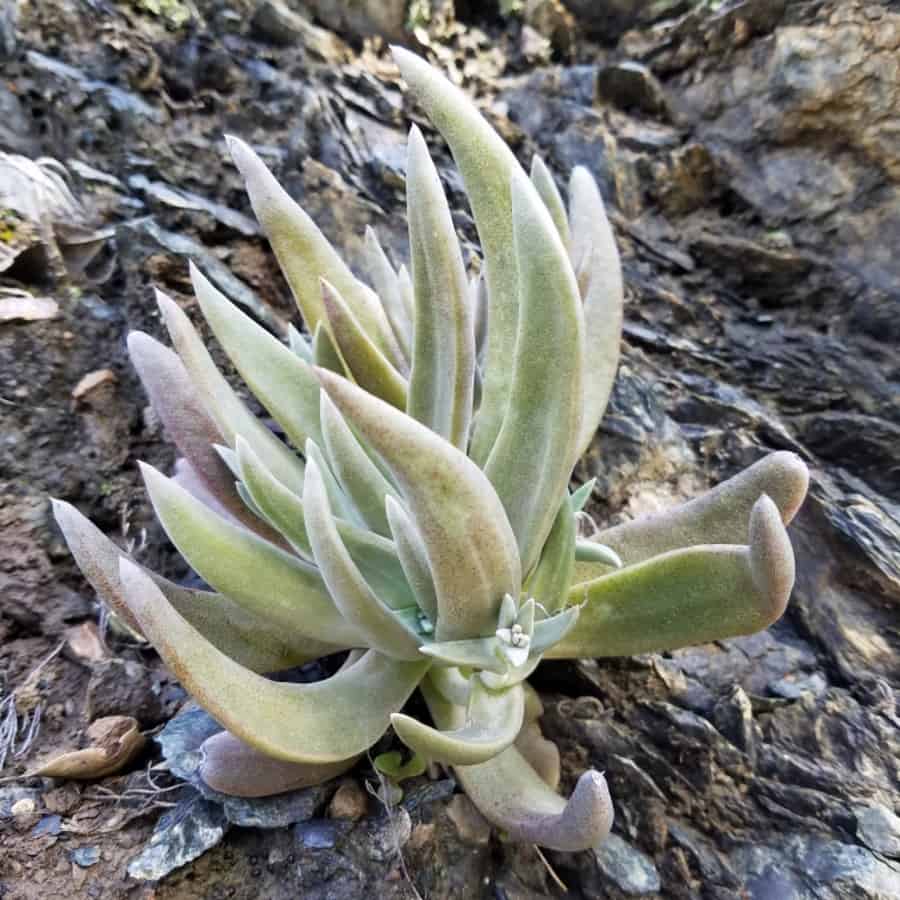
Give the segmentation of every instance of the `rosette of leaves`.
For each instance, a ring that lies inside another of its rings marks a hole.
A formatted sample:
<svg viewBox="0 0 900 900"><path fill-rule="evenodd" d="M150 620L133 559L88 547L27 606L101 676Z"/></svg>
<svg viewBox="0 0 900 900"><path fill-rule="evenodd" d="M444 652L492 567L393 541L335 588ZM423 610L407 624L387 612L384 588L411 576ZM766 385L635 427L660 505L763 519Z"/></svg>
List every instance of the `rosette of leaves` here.
<svg viewBox="0 0 900 900"><path fill-rule="evenodd" d="M419 130L410 133L407 178L410 268L394 269L371 230L366 237L369 284L358 279L245 143L229 138L231 153L297 302L309 337L294 329L287 346L256 324L192 267L196 300L217 341L286 437L283 441L255 417L218 370L184 312L169 297L157 296L175 351L138 332L129 335L130 354L155 408L181 455L172 479L144 464L143 475L156 513L173 543L211 590L182 588L139 566L69 505L56 501L56 515L75 557L101 597L152 643L188 691L225 729L204 744L203 778L218 791L258 797L322 781L348 768L391 727L409 749L448 766L476 806L510 838L568 851L595 846L610 830L613 808L603 775L586 771L567 800L558 794L559 754L536 726L541 704L525 680L541 660L643 653L755 632L782 615L793 583L793 556L785 528L806 494L807 469L794 454L775 453L686 506L579 539L575 521L591 487L569 492L571 469L593 438L611 389L619 353L623 292L618 254L598 189L584 168L572 173L568 211L546 167L537 159L529 176L466 97L421 59L399 48L394 57L415 97L449 145L466 187L483 251L482 277L469 280L440 179ZM267 675L341 650L350 652L336 675L310 685L278 682ZM401 712L417 687L427 703L431 723Z"/></svg>

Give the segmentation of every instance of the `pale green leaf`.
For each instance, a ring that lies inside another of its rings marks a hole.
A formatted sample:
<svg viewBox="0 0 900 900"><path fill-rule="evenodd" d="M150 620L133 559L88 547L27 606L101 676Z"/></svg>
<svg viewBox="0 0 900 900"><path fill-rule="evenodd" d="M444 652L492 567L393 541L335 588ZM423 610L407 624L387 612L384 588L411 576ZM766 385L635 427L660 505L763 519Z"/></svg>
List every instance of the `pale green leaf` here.
<svg viewBox="0 0 900 900"><path fill-rule="evenodd" d="M306 684L272 682L235 663L210 644L176 612L146 575L129 561L121 561L121 577L131 609L144 632L175 676L205 710L238 738L273 758L302 763L330 763L356 756L374 743L386 729L391 713L400 709L428 669L428 663L394 661L370 650L358 662L324 681Z"/></svg>
<svg viewBox="0 0 900 900"><path fill-rule="evenodd" d="M212 586L248 612L273 626L295 631L316 640L348 646L366 646L359 632L343 620L333 603L318 572L313 567L245 530L226 521L149 465L140 465L154 509L169 537L192 568Z"/></svg>
<svg viewBox="0 0 900 900"><path fill-rule="evenodd" d="M587 284L584 300L584 317L585 335L583 416L578 444L578 455L583 454L591 442L604 413L614 381L620 354L624 292L619 255L599 190L590 173L584 167L575 167L570 180L570 201L572 208L572 229L587 229L581 237L585 241L584 262Z"/></svg>
<svg viewBox="0 0 900 900"><path fill-rule="evenodd" d="M723 483L694 499L668 510L598 532L592 540L609 547L619 555L627 566L678 548L710 543L731 544L746 544L751 509L762 494L768 494L778 508L785 525L790 522L804 500L809 482L808 469L798 455L785 451L780 451L767 456ZM585 581L604 573L595 564L579 563L573 578L574 583Z"/></svg>
<svg viewBox="0 0 900 900"><path fill-rule="evenodd" d="M325 370L318 370L324 388L348 421L381 456L395 478L407 508L425 544L437 596L438 612L435 635L440 641L492 634L503 594L518 595L522 577L514 537L498 497L482 471L460 451L405 414Z"/></svg>
<svg viewBox="0 0 900 900"><path fill-rule="evenodd" d="M756 502L750 515L749 546L729 545L703 545L670 551L572 588L571 602L584 604L576 627L560 642L546 651L549 658L573 658L630 655L665 650L758 632L779 618L786 607L794 579L794 561L791 546L774 501L764 495Z"/></svg>
<svg viewBox="0 0 900 900"><path fill-rule="evenodd" d="M322 475L316 463L309 459L307 467L303 499L309 539L319 571L336 605L345 619L366 637L366 645L396 659L414 660L419 658L418 646L420 642L416 634L406 629L402 623L371 589L354 563L341 538L332 515Z"/></svg>
<svg viewBox="0 0 900 900"><path fill-rule="evenodd" d="M484 762L500 753L513 743L521 728L524 716L524 692L520 684L502 691L489 691L476 677L472 683L466 711L465 724L460 728L449 730L438 730L402 713L392 714L391 721L395 732L406 745L426 758L454 765L472 765Z"/></svg>
<svg viewBox="0 0 900 900"><path fill-rule="evenodd" d="M157 291L157 301L174 346L186 368L198 394L227 444L233 448L237 433L241 434L282 482L296 490L302 490L304 464L287 446L277 439L240 399L217 368L196 331L183 311L169 298Z"/></svg>
<svg viewBox="0 0 900 900"><path fill-rule="evenodd" d="M416 601L416 605L422 610L432 624L436 621L438 612L436 592L424 542L406 512L392 496L387 496L386 501L386 513L399 560Z"/></svg>
<svg viewBox="0 0 900 900"><path fill-rule="evenodd" d="M225 654L246 667L258 672L273 672L289 668L345 648L308 639L298 632L279 629L259 620L221 594L181 587L152 572L145 570L175 609L208 640ZM62 501L53 500L54 514L69 547L82 572L102 600L134 630L139 630L138 622L129 609L119 577L119 559L126 554L74 507Z"/></svg>
<svg viewBox="0 0 900 900"><path fill-rule="evenodd" d="M308 331L312 334L324 315L318 279L326 278L343 296L368 335L382 348L389 327L384 313L373 294L358 281L309 216L290 197L251 148L235 137L225 136L234 162L244 178L254 212L270 242L303 316Z"/></svg>
<svg viewBox="0 0 900 900"><path fill-rule="evenodd" d="M606 781L600 773L590 770L582 774L568 802L548 786L515 747L510 747L490 760L475 766L454 766L454 776L480 812L510 840L535 844L562 851L579 851L597 846L609 834L613 819L613 808ZM424 682L423 689L432 717L440 728L447 730L465 727L465 708L446 703Z"/></svg>
<svg viewBox="0 0 900 900"><path fill-rule="evenodd" d="M450 212L438 174L421 133L414 125L409 134L407 176L407 210L415 306L415 323L407 413L465 452L467 446L472 413L475 360L474 332L465 267Z"/></svg>
<svg viewBox="0 0 900 900"><path fill-rule="evenodd" d="M487 459L502 423L510 392L513 354L515 348L518 301L518 280L512 233L510 181L514 175L527 182L527 177L507 145L483 118L469 98L420 57L400 47L391 49L404 79L432 122L448 143L461 175L471 204L486 264L489 311L485 378L480 409L474 425L470 454L479 465Z"/></svg>
<svg viewBox="0 0 900 900"><path fill-rule="evenodd" d="M558 188L551 173L541 157L535 155L532 159L530 178L550 214L562 242L567 251L570 249L571 238L565 206Z"/></svg>
<svg viewBox="0 0 900 900"><path fill-rule="evenodd" d="M561 498L565 497L570 474L576 460L577 438L581 421L583 346L584 339L581 303L569 260L547 211L530 183L516 180L512 190L515 252L519 268L520 313L509 406L484 470L499 495L515 532L524 573L530 572L551 529Z"/></svg>
<svg viewBox="0 0 900 900"><path fill-rule="evenodd" d="M341 487L368 528L384 536L391 534L385 507L386 496L398 497L396 492L363 448L326 393L322 391L320 414L326 451L334 474Z"/></svg>
<svg viewBox="0 0 900 900"><path fill-rule="evenodd" d="M324 281L321 286L326 319L329 335L345 369L360 386L373 395L382 399L400 409L405 409L407 398L407 382L364 331L348 305L332 285Z"/></svg>
<svg viewBox="0 0 900 900"><path fill-rule="evenodd" d="M216 338L251 391L281 426L296 448L302 448L307 439L321 440L319 417L319 384L308 365L280 341L255 322L220 292L191 263L190 274L198 303Z"/></svg>

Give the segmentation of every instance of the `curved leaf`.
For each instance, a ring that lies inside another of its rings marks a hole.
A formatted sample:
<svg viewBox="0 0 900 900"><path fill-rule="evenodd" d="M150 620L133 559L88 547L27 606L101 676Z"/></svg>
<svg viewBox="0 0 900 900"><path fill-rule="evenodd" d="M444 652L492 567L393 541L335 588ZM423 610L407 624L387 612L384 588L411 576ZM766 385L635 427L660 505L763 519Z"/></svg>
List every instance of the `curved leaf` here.
<svg viewBox="0 0 900 900"><path fill-rule="evenodd" d="M405 409L407 398L407 384L402 376L365 332L349 307L333 286L322 280L322 294L326 322L332 342L346 370L360 386L370 393L401 409Z"/></svg>
<svg viewBox="0 0 900 900"><path fill-rule="evenodd" d="M532 159L530 177L532 182L550 214L564 247L568 250L571 243L571 238L568 219L561 195L551 173L542 158L536 155Z"/></svg>
<svg viewBox="0 0 900 900"><path fill-rule="evenodd" d="M269 240L296 300L308 330L312 335L324 315L319 284L319 278L326 278L342 294L367 333L381 346L389 329L384 313L376 299L355 277L313 221L287 193L251 148L237 137L225 136L234 162L244 179L254 213Z"/></svg>
<svg viewBox="0 0 900 900"><path fill-rule="evenodd" d="M409 631L371 589L356 566L342 541L331 512L322 476L315 462L308 460L303 500L310 543L320 572L336 605L345 619L366 637L366 645L397 659L415 660L420 658L418 650L419 640L417 635Z"/></svg>
<svg viewBox="0 0 900 900"><path fill-rule="evenodd" d="M314 568L243 529L224 520L156 470L142 462L141 469L154 508L167 534L184 558L204 580L251 614L273 626L295 631L316 640L348 646L366 646L359 632L343 620L330 598L319 574Z"/></svg>
<svg viewBox="0 0 900 900"><path fill-rule="evenodd" d="M671 649L760 631L783 615L794 580L794 558L788 537L775 503L765 495L756 502L750 516L750 546L722 545L695 546L665 553L574 587L570 595L573 602L585 602L576 628L546 653L549 658L572 658L627 655Z"/></svg>
<svg viewBox="0 0 900 900"><path fill-rule="evenodd" d="M367 526L374 531L384 536L391 534L385 507L385 500L388 496L397 497L397 493L365 451L324 390L321 394L320 415L327 454L336 478Z"/></svg>
<svg viewBox="0 0 900 900"><path fill-rule="evenodd" d="M512 840L531 843L562 851L579 851L597 846L609 834L613 819L613 808L606 781L600 773L590 770L582 774L568 802L548 786L515 747L510 747L490 760L475 766L454 766L454 776L481 813ZM442 729L463 728L465 721L465 709L446 703L432 692L424 692L434 720Z"/></svg>
<svg viewBox="0 0 900 900"><path fill-rule="evenodd" d="M395 546L388 540L342 519L336 519L335 523L342 541L367 582L379 597L384 598L392 608L402 609L414 605L415 597L406 580ZM309 561L314 558L305 522L305 512L302 499L286 488L271 475L245 443L238 439L238 452L241 474L254 502L287 539L298 553Z"/></svg>
<svg viewBox="0 0 900 900"><path fill-rule="evenodd" d="M692 500L666 511L598 532L593 540L613 549L628 566L677 548L709 543L746 544L751 509L762 494L767 494L779 509L783 523L789 524L804 500L809 482L809 471L798 455L781 451L770 454L730 479ZM574 578L575 583L589 580L602 572L588 564L578 564Z"/></svg>
<svg viewBox="0 0 900 900"><path fill-rule="evenodd" d="M398 502L390 494L386 499L386 513L398 558L415 598L416 604L425 614L432 624L436 621L438 612L436 593L424 542L409 517Z"/></svg>
<svg viewBox="0 0 900 900"><path fill-rule="evenodd" d="M396 341L408 368L411 357L412 319L403 296L398 276L389 261L373 229L367 225L365 233L365 245L367 269L377 294L380 298Z"/></svg>
<svg viewBox="0 0 900 900"><path fill-rule="evenodd" d="M581 421L583 348L583 324L580 298L568 257L545 207L531 185L515 180L512 189L512 209L516 258L519 266L520 316L509 403L501 428L484 469L504 505L518 543L523 572L528 573L535 564L555 518L561 497L565 497L570 474L576 459L577 439Z"/></svg>
<svg viewBox="0 0 900 900"><path fill-rule="evenodd" d="M428 663L407 663L390 660L374 651L368 651L359 662L321 682L302 684L272 682L247 670L219 652L176 612L148 577L130 561L122 559L120 574L131 608L142 629L176 677L204 709L235 736L275 759L305 763L327 763L345 760L364 751L378 739L388 725L390 714L402 706L428 668Z"/></svg>
<svg viewBox="0 0 900 900"><path fill-rule="evenodd" d="M575 512L567 495L561 503L549 535L543 547L540 559L526 585L526 592L545 608L549 613L558 609L566 602L575 562L576 527Z"/></svg>
<svg viewBox="0 0 900 900"><path fill-rule="evenodd" d="M393 474L424 543L435 586L438 608L436 638L443 640L493 634L502 597L508 592L518 597L521 575L514 537L498 497L482 471L460 451L406 415L326 370L317 370L324 388L346 418L381 456Z"/></svg>
<svg viewBox="0 0 900 900"><path fill-rule="evenodd" d="M391 721L395 732L406 745L426 758L454 765L472 765L487 761L510 746L515 740L522 726L524 715L524 691L520 684L498 692L488 690L476 676L472 681L466 712L465 723L461 728L450 730L438 730L402 713L392 714ZM422 685L423 693L432 690L425 681Z"/></svg>
<svg viewBox="0 0 900 900"><path fill-rule="evenodd" d="M152 572L145 570L166 598L183 617L219 650L242 665L256 672L273 672L289 668L345 648L312 640L295 631L274 628L259 620L220 594L181 587ZM62 501L53 500L54 514L69 547L82 572L103 602L113 609L133 630L139 630L139 625L129 608L119 577L119 560L126 554L74 507Z"/></svg>
<svg viewBox="0 0 900 900"><path fill-rule="evenodd" d="M281 426L294 446L301 449L308 437L321 442L319 416L319 385L310 366L280 341L255 322L212 285L192 263L190 273L198 303L216 338L251 391Z"/></svg>
<svg viewBox="0 0 900 900"><path fill-rule="evenodd" d="M480 466L487 459L500 428L509 398L516 333L518 294L517 266L513 248L510 185L513 175L527 182L527 177L507 145L488 124L468 97L421 58L401 47L392 47L393 57L411 91L448 144L462 176L471 205L485 259L489 305L489 319L486 374L479 413L474 423L470 454Z"/></svg>
<svg viewBox="0 0 900 900"><path fill-rule="evenodd" d="M415 308L412 361L407 408L407 413L465 452L467 446L472 413L475 360L474 332L465 267L450 212L438 174L421 133L414 125L409 134L407 176L407 208Z"/></svg>
<svg viewBox="0 0 900 900"><path fill-rule="evenodd" d="M578 456L582 455L590 444L604 413L614 381L620 355L624 292L619 255L598 187L587 169L579 166L573 170L570 183L570 201L572 208L572 228L586 231L580 236L584 244L584 270L588 281L584 299L584 315L585 335L583 416L578 444Z"/></svg>
<svg viewBox="0 0 900 900"><path fill-rule="evenodd" d="M355 764L359 756L328 763L295 763L273 758L261 752L228 732L222 731L206 739L201 746L202 759L199 770L200 777L212 789L231 796L253 798L270 796L320 784L342 774Z"/></svg>
<svg viewBox="0 0 900 900"><path fill-rule="evenodd" d="M303 462L276 438L239 398L219 371L186 315L170 298L157 291L157 301L174 346L186 368L194 387L225 441L233 448L237 433L243 436L281 481L293 489L302 490L303 476Z"/></svg>

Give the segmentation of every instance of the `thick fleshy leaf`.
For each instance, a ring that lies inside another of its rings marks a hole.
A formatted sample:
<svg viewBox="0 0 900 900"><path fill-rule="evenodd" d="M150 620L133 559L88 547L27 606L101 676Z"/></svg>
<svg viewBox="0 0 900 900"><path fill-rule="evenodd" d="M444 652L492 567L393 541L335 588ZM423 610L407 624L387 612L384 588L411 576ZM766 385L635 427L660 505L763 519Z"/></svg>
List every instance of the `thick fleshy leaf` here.
<svg viewBox="0 0 900 900"><path fill-rule="evenodd" d="M565 248L568 252L571 241L568 218L566 212L565 206L558 188L552 175L541 157L535 155L532 159L532 163L530 175L532 182L549 212Z"/></svg>
<svg viewBox="0 0 900 900"><path fill-rule="evenodd" d="M572 208L572 228L586 230L580 237L585 243L583 266L588 280L584 300L584 315L585 335L583 417L578 445L578 456L582 454L590 444L604 413L615 377L620 354L624 292L619 255L598 186L586 168L576 166L570 180L570 201Z"/></svg>
<svg viewBox="0 0 900 900"><path fill-rule="evenodd" d="M665 511L598 532L593 539L618 553L627 566L675 549L701 544L746 544L751 509L762 494L767 494L779 509L782 521L788 525L804 500L809 482L808 469L798 455L785 451L770 454L738 474L695 499ZM586 581L603 573L603 569L588 563L578 563L573 583Z"/></svg>
<svg viewBox="0 0 900 900"><path fill-rule="evenodd" d="M269 240L296 300L309 332L313 333L324 315L319 284L319 278L326 278L343 296L366 332L381 347L389 327L384 312L373 295L355 277L309 216L293 201L264 164L249 146L235 137L227 136L226 140L235 164L243 176L254 212Z"/></svg>
<svg viewBox="0 0 900 900"><path fill-rule="evenodd" d="M207 739L201 746L202 760L199 771L202 780L212 789L231 796L254 798L270 796L320 784L340 775L355 764L360 756L353 756L348 759L326 763L295 763L273 758L261 752L228 732L224 730Z"/></svg>
<svg viewBox="0 0 900 900"><path fill-rule="evenodd" d="M322 285L323 304L329 334L345 369L352 375L354 381L370 393L401 409L405 409L407 398L407 382L366 333L343 298L332 285L323 280Z"/></svg>
<svg viewBox="0 0 900 900"><path fill-rule="evenodd" d="M304 449L307 461L311 460L317 464L325 484L330 504L336 515L347 521L361 526L364 525L364 520L355 507L350 497L345 492L335 477L327 460L318 444L311 440L306 443Z"/></svg>
<svg viewBox="0 0 900 900"><path fill-rule="evenodd" d="M241 475L253 501L265 516L288 540L293 548L307 560L313 561L313 553L305 522L305 512L302 499L278 482L240 438L237 445ZM342 519L336 519L336 525L342 541L367 582L379 597L383 597L393 608L407 608L415 603L415 597L406 580L395 546L390 541Z"/></svg>
<svg viewBox="0 0 900 900"><path fill-rule="evenodd" d="M240 399L219 371L186 314L168 297L157 290L156 296L159 307L173 343L204 406L212 417L225 442L233 448L237 433L243 436L281 481L293 489L302 491L303 475L303 463L287 446L277 439Z"/></svg>
<svg viewBox="0 0 900 900"><path fill-rule="evenodd" d="M272 627L254 617L220 594L181 587L152 572L145 570L176 610L208 640L225 654L249 669L258 672L273 672L292 667L345 648L312 640L296 632ZM139 630L139 625L128 606L119 577L119 560L126 554L74 507L62 501L53 500L54 515L81 570L101 599L133 629Z"/></svg>
<svg viewBox="0 0 900 900"><path fill-rule="evenodd" d="M581 302L569 259L544 205L530 184L516 180L512 188L512 209L516 258L519 266L520 315L509 403L501 429L484 469L503 503L517 539L523 572L528 573L536 562L552 526L560 499L565 496L572 467L576 459L577 438L581 422L583 347L584 340Z"/></svg>
<svg viewBox="0 0 900 900"><path fill-rule="evenodd" d="M398 276L387 257L373 229L367 225L365 233L365 246L367 270L377 293L381 301L393 333L408 369L411 358L412 319L404 299Z"/></svg>
<svg viewBox="0 0 900 900"><path fill-rule="evenodd" d="M569 606L569 607L549 617L535 622L530 649L532 655L544 653L565 637L577 623L582 607L578 606Z"/></svg>
<svg viewBox="0 0 900 900"><path fill-rule="evenodd" d="M372 590L353 561L340 536L330 508L322 475L316 463L308 460L303 500L310 544L320 572L336 605L345 619L365 636L367 645L393 658L411 660L420 659L418 648L420 640L414 632L409 631Z"/></svg>
<svg viewBox="0 0 900 900"><path fill-rule="evenodd" d="M151 404L159 417L168 436L224 506L239 508L240 502L235 493L232 477L212 446L222 441L222 435L212 418L205 409L186 369L176 353L143 332L134 331L128 334L128 349L131 360L140 377Z"/></svg>
<svg viewBox="0 0 900 900"><path fill-rule="evenodd" d="M545 608L549 612L553 612L566 602L572 574L574 570L576 531L575 513L569 497L565 497L559 508L551 530L542 550L540 559L525 587L526 592Z"/></svg>
<svg viewBox="0 0 900 900"><path fill-rule="evenodd" d="M142 629L177 678L200 705L234 735L269 756L288 761L307 763L327 763L345 760L364 751L379 738L388 725L390 714L400 709L427 670L428 663L398 662L369 650L360 661L324 681L308 684L271 682L232 661L209 643L173 609L149 578L130 561L122 559L120 574L130 606Z"/></svg>
<svg viewBox="0 0 900 900"><path fill-rule="evenodd" d="M438 730L402 713L392 714L391 721L395 732L406 745L426 758L453 765L473 765L487 761L510 746L515 740L522 726L524 715L524 691L520 684L499 692L487 690L478 678L473 678L466 711L465 724L460 728L449 730ZM432 690L425 681L422 686L423 691Z"/></svg>
<svg viewBox="0 0 900 900"><path fill-rule="evenodd" d="M146 486L158 518L175 546L192 568L212 586L248 612L273 626L295 631L316 640L347 646L366 646L359 632L343 620L333 603L318 572L313 567L245 530L226 521L149 465L141 464Z"/></svg>
<svg viewBox="0 0 900 900"><path fill-rule="evenodd" d="M322 367L341 375L347 375L344 365L330 337L325 323L321 322L315 329L312 345L312 351L313 361L316 366Z"/></svg>
<svg viewBox="0 0 900 900"><path fill-rule="evenodd" d="M556 791L559 786L561 771L560 753L555 743L544 738L539 725L535 722L524 725L515 742L515 749L521 754L525 761L551 790Z"/></svg>
<svg viewBox="0 0 900 900"><path fill-rule="evenodd" d="M776 504L765 494L755 504L750 514L749 546L727 545L696 546L667 552L572 588L572 602L585 602L576 628L546 653L549 658L570 658L629 655L677 648L756 632L775 622L784 612L794 580L794 560L791 546Z"/></svg>
<svg viewBox="0 0 900 900"><path fill-rule="evenodd" d="M613 819L613 808L606 781L600 773L590 770L582 774L568 802L550 788L514 746L488 761L474 766L454 766L454 773L457 780L482 814L495 825L511 840L535 844L562 851L579 851L597 846L609 834ZM449 729L464 727L466 709L443 702L432 690L425 694L433 718L440 728Z"/></svg>
<svg viewBox="0 0 900 900"><path fill-rule="evenodd" d="M499 642L496 637L468 639L452 641L434 641L420 646L420 652L430 657L443 666L465 667L492 672L501 675L506 675L510 667L509 661L500 654Z"/></svg>
<svg viewBox="0 0 900 900"><path fill-rule="evenodd" d="M386 512L397 555L418 606L428 618L432 625L437 619L437 599L432 575L424 542L406 512L392 496L387 496L386 501Z"/></svg>
<svg viewBox="0 0 900 900"><path fill-rule="evenodd" d="M618 554L608 546L594 541L579 539L575 545L575 560L579 562L585 562L597 564L609 567L619 568L624 564Z"/></svg>
<svg viewBox="0 0 900 900"><path fill-rule="evenodd" d="M570 500L573 511L577 514L583 510L589 499L597 480L595 477L580 486L572 495Z"/></svg>
<svg viewBox="0 0 900 900"><path fill-rule="evenodd" d="M425 544L437 596L438 612L435 635L439 641L493 634L503 594L519 595L521 575L515 539L499 499L484 474L460 451L405 414L329 372L318 370L324 388L348 421L381 456L395 478L406 505Z"/></svg>
<svg viewBox="0 0 900 900"><path fill-rule="evenodd" d="M475 361L475 338L465 268L450 211L438 174L421 133L414 125L409 135L407 175L407 209L415 306L414 330L407 413L465 452L467 447L472 410Z"/></svg>
<svg viewBox="0 0 900 900"><path fill-rule="evenodd" d="M302 448L308 437L321 442L319 418L319 386L310 366L242 311L210 283L192 263L190 269L191 277L198 303L216 338L251 391L281 426L296 448Z"/></svg>
<svg viewBox="0 0 900 900"><path fill-rule="evenodd" d="M308 364L313 364L312 351L312 346L310 340L293 326L289 324L288 329L288 345L292 351L301 359Z"/></svg>
<svg viewBox="0 0 900 900"><path fill-rule="evenodd" d="M326 451L334 474L342 488L367 526L374 531L384 536L391 534L385 507L385 498L399 496L363 448L326 393L321 391L321 403L320 414Z"/></svg>
<svg viewBox="0 0 900 900"><path fill-rule="evenodd" d="M470 455L480 466L487 459L502 423L509 397L512 378L512 361L516 338L518 299L517 265L513 247L510 184L513 176L527 182L527 177L507 145L488 124L468 97L420 57L400 47L393 47L393 56L411 91L448 144L459 169L471 204L485 260L489 305L489 318L486 374L479 413L474 424Z"/></svg>

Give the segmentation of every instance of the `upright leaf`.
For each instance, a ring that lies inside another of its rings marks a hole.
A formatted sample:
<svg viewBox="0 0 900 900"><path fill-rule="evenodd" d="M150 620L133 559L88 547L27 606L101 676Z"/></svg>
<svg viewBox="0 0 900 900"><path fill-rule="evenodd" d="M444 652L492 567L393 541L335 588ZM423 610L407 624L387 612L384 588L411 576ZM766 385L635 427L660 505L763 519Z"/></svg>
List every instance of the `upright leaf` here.
<svg viewBox="0 0 900 900"><path fill-rule="evenodd" d="M323 479L318 466L310 459L307 468L303 499L310 543L320 572L336 605L345 619L366 637L366 645L397 659L415 660L420 658L418 651L420 641L415 633L409 631L372 590L353 561L341 538L331 512Z"/></svg>
<svg viewBox="0 0 900 900"><path fill-rule="evenodd" d="M568 258L548 212L529 183L515 180L512 190L515 252L518 264L520 303L519 331L512 373L510 400L503 424L484 469L504 505L516 537L524 573L530 572L551 529L561 498L565 497L570 474L575 461L582 405L583 325L580 296Z"/></svg>
<svg viewBox="0 0 900 900"><path fill-rule="evenodd" d="M599 190L590 173L584 167L576 167L571 176L570 199L573 210L573 227L588 229L582 238L586 245L584 264L588 282L584 300L585 343L583 417L578 445L578 456L590 445L604 412L612 389L620 354L624 292L619 254Z"/></svg>
<svg viewBox="0 0 900 900"><path fill-rule="evenodd" d="M196 331L185 314L170 298L157 291L157 301L173 343L203 403L229 447L233 447L237 434L242 434L281 481L293 489L302 490L303 476L303 462L277 439L240 399L217 368Z"/></svg>
<svg viewBox="0 0 900 900"><path fill-rule="evenodd" d="M192 263L190 271L196 297L205 317L218 341L250 389L281 426L296 448L302 448L309 437L320 442L322 436L319 421L319 386L310 366L277 339L256 323L213 286Z"/></svg>
<svg viewBox="0 0 900 900"><path fill-rule="evenodd" d="M512 375L512 360L516 339L518 288L516 260L513 247L510 184L513 175L527 181L527 177L508 147L476 109L468 97L421 58L399 46L391 49L404 79L432 122L447 141L462 176L472 208L485 259L489 304L489 323L487 339L486 374L479 413L475 422L469 454L480 466L487 459L501 426L509 398Z"/></svg>
<svg viewBox="0 0 900 900"><path fill-rule="evenodd" d="M467 447L472 410L475 361L475 339L465 268L449 209L438 174L421 133L414 125L409 136L407 178L407 207L415 304L415 325L407 413L465 452Z"/></svg>
<svg viewBox="0 0 900 900"><path fill-rule="evenodd" d="M313 333L324 315L318 279L325 278L342 294L367 333L379 346L383 346L389 326L377 299L355 277L309 216L290 197L251 148L237 137L227 136L226 140L234 162L244 178L254 212L269 240L296 300L309 332Z"/></svg>
<svg viewBox="0 0 900 900"><path fill-rule="evenodd" d="M344 416L382 457L395 478L406 505L425 544L437 594L438 614L436 636L439 641L493 634L502 597L506 592L518 596L521 574L514 536L496 492L478 467L461 452L410 417L325 370L318 370L322 385Z"/></svg>

